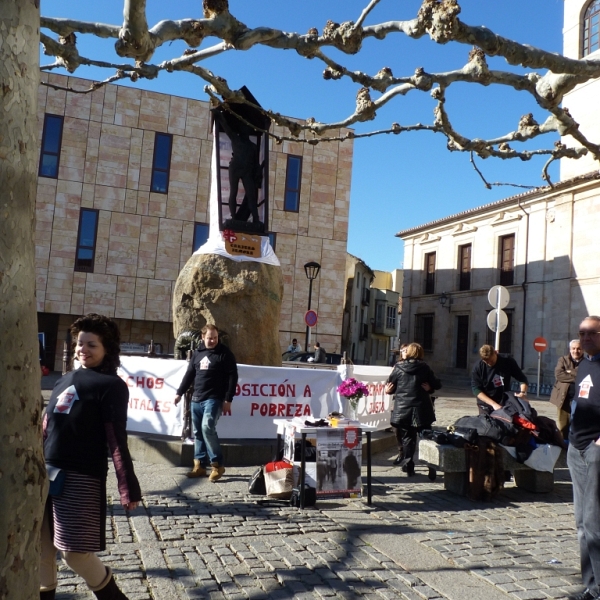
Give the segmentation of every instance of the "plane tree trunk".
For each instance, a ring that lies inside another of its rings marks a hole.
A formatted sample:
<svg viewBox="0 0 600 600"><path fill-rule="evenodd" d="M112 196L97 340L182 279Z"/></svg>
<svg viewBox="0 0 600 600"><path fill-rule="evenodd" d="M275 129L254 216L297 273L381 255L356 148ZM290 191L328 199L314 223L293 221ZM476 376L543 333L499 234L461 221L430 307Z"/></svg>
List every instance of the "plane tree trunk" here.
<svg viewBox="0 0 600 600"><path fill-rule="evenodd" d="M47 485L41 442L41 397L35 290L35 257L34 234L38 151L37 99L39 79L39 0L2 0L0 14L0 596L8 600L33 600L39 598L39 541L44 499Z"/></svg>

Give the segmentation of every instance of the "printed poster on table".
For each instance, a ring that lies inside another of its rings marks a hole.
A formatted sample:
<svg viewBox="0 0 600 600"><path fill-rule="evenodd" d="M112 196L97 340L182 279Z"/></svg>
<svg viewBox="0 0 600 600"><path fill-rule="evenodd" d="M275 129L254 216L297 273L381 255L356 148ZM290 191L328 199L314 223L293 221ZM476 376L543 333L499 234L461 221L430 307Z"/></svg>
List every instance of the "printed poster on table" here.
<svg viewBox="0 0 600 600"><path fill-rule="evenodd" d="M360 497L362 492L361 470L362 458L362 431L354 426L344 428L324 428L319 430L316 435L317 449L316 474L316 483L317 497L327 498L342 497Z"/></svg>

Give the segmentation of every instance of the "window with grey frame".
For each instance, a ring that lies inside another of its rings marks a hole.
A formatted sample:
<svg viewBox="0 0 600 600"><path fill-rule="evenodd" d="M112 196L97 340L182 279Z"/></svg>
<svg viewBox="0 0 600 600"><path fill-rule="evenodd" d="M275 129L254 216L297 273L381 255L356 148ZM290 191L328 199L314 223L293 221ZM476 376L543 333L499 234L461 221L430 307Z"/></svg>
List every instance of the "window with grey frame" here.
<svg viewBox="0 0 600 600"><path fill-rule="evenodd" d="M151 192L164 193L168 193L173 139L172 135L163 133L156 132L155 137L154 149L151 180Z"/></svg>
<svg viewBox="0 0 600 600"><path fill-rule="evenodd" d="M424 288L424 294L435 294L435 280L436 258L436 252L425 253L424 266L425 275Z"/></svg>
<svg viewBox="0 0 600 600"><path fill-rule="evenodd" d="M95 209L88 209L82 208L80 214L76 253L74 270L80 272L94 272L95 258L99 211Z"/></svg>
<svg viewBox="0 0 600 600"><path fill-rule="evenodd" d="M286 177L284 199L284 210L290 212L298 212L299 210L301 180L302 168L302 157L291 155L287 155Z"/></svg>
<svg viewBox="0 0 600 600"><path fill-rule="evenodd" d="M415 341L421 345L425 351L433 351L433 340L434 318L434 314L417 314L415 317L415 331L414 335Z"/></svg>
<svg viewBox="0 0 600 600"><path fill-rule="evenodd" d="M386 311L386 329L395 329L396 325L397 306L387 306Z"/></svg>
<svg viewBox="0 0 600 600"><path fill-rule="evenodd" d="M64 121L64 117L47 113L44 117L44 121L38 174L42 177L54 178L58 178L58 174L60 159Z"/></svg>
<svg viewBox="0 0 600 600"><path fill-rule="evenodd" d="M459 291L471 290L471 260L472 244L465 244L460 246L459 245L458 260L459 279L458 286Z"/></svg>
<svg viewBox="0 0 600 600"><path fill-rule="evenodd" d="M583 20L583 35L582 56L584 57L600 49L600 0L592 0L586 9Z"/></svg>
<svg viewBox="0 0 600 600"><path fill-rule="evenodd" d="M509 235L501 236L499 239L499 253L500 285L505 286L509 286L514 284L514 270L515 248L515 234L511 234Z"/></svg>

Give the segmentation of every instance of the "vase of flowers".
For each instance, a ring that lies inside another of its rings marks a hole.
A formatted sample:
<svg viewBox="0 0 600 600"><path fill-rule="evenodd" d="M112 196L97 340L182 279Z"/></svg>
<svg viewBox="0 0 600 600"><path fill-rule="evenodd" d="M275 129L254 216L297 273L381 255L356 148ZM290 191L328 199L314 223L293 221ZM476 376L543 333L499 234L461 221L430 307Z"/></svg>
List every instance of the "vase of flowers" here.
<svg viewBox="0 0 600 600"><path fill-rule="evenodd" d="M338 387L337 390L339 394L348 400L348 418L355 420L357 419L357 414L356 414L358 403L361 398L369 395L369 391L366 385L354 378L348 378L341 383Z"/></svg>

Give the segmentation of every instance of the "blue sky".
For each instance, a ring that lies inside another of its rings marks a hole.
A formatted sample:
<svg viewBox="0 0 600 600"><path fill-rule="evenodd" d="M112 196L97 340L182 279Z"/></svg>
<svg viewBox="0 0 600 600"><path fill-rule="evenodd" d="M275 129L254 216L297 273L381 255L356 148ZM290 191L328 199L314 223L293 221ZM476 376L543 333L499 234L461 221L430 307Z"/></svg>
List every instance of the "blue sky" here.
<svg viewBox="0 0 600 600"><path fill-rule="evenodd" d="M389 270L402 267L403 245L396 232L497 200L523 191L512 187L495 187L488 192L470 164L468 155L448 152L442 135L422 132L379 137L355 141L348 251L364 260L373 269ZM290 51L256 48L246 52L229 51L200 64L226 79L233 90L246 85L264 107L298 118L314 117L320 121L338 121L353 113L357 86L347 81L323 81L321 61L309 61ZM471 25L485 25L502 36L558 53L562 48L563 0L461 0L461 20ZM521 115L531 112L542 122L545 118L528 94L495 87L455 84L447 91L447 107L459 132L472 137L496 136L515 129ZM419 66L430 72L458 69L465 64L470 47L460 44L437 45L426 37L414 41L398 33L382 41L366 40L362 52L352 57L327 48L326 53L350 68L374 74L386 65L398 76L410 75ZM229 0L230 12L249 27L265 26L304 33L314 26L321 32L328 19L338 22L357 19L369 0ZM377 120L355 126L357 132L389 127L392 122L407 124L432 123L434 103L427 93L413 92L392 102L378 113ZM42 15L118 24L122 22L122 1L110 0L92 3L70 0L43 0ZM488 182L498 181L540 186L544 158L528 161L477 160ZM138 87L207 101L203 81L193 75L163 73L154 81L139 80ZM163 19L201 18L201 0L170 2L146 1L149 26ZM382 0L367 19L366 25L415 17L421 0ZM84 56L120 63L113 49L114 42L80 34L77 45ZM155 63L180 56L186 44L176 42L162 47L151 60ZM85 78L103 79L111 73L82 66L74 75ZM503 59L488 59L491 68L510 68ZM217 43L216 38L208 38L202 48ZM550 171L554 180L558 179L557 164ZM554 140L548 137L541 145L548 148ZM51 57L41 56L42 65L52 62Z"/></svg>

